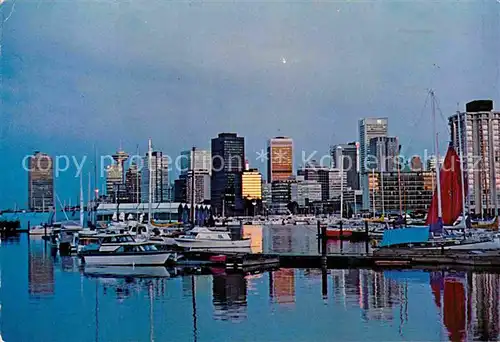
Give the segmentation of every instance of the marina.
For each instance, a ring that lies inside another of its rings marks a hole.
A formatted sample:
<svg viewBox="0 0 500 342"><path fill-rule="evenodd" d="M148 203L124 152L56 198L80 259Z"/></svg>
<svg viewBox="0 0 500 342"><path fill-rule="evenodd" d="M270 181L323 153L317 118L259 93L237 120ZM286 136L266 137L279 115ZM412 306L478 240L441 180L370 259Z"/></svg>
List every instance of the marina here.
<svg viewBox="0 0 500 342"><path fill-rule="evenodd" d="M334 334L344 334L354 340L373 338L377 340L494 340L500 337L499 318L500 274L493 270L424 268L412 269L349 267L339 263L325 268L294 264L294 268L286 264L291 251L303 259L318 257L307 254L306 239L290 248L295 226L272 234L281 237L270 244L263 242L264 251L280 251L280 267L258 271L232 271L212 265L164 267L80 266L76 257L54 255L41 239L28 239L27 233L3 239L0 249L1 275L0 299L2 306L0 333L5 341L45 340L66 341L70 332L74 341L156 340L244 340L251 335L257 339L278 341L301 340L331 341L331 322L336 325ZM57 322L51 323L44 321L45 316L57 316ZM306 325L299 323L312 315L317 318ZM350 251L358 248L343 242ZM352 325L361 325L362 329L351 329ZM30 320L20 318L29 314Z"/></svg>

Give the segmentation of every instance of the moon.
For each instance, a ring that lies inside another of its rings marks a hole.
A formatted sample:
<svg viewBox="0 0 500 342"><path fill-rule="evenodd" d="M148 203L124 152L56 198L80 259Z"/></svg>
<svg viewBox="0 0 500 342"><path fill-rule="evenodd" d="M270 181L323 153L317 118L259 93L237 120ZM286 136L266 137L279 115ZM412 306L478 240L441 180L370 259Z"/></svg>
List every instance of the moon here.
<svg viewBox="0 0 500 342"><path fill-rule="evenodd" d="M287 61L286 60L283 56L282 59L282 63L285 64L286 64Z"/></svg>

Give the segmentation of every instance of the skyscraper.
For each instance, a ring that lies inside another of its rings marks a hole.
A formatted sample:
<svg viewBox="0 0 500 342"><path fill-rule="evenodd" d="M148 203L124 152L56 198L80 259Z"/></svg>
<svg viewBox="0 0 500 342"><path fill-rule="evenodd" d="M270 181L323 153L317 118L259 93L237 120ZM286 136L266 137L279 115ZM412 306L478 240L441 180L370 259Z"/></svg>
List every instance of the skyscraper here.
<svg viewBox="0 0 500 342"><path fill-rule="evenodd" d="M462 146L463 158L466 163L465 172L469 209L478 214L487 210L497 209L500 179L500 112L493 110L493 102L489 100L480 100L467 103L465 112L457 113L449 117L451 141L459 154Z"/></svg>
<svg viewBox="0 0 500 342"><path fill-rule="evenodd" d="M360 172L364 174L367 170L366 165L366 160L369 150L369 146L371 138L382 137L386 137L388 134L388 118L365 118L359 120L359 139L360 147L359 151L360 155Z"/></svg>
<svg viewBox="0 0 500 342"><path fill-rule="evenodd" d="M359 144L360 142L359 155L360 185L363 191L363 208L368 209L370 204L369 201L369 197L368 188L369 188L367 172L368 172L367 157L369 154L369 147L371 139L379 137L386 137L388 134L388 118L364 118L359 120Z"/></svg>
<svg viewBox="0 0 500 342"><path fill-rule="evenodd" d="M151 170L152 196L152 202L155 203L168 202L170 199L170 187L168 171L169 172L168 158L159 151L152 151ZM141 187L142 193L141 198L142 202L149 202L149 179L150 177L148 155L146 155L141 177L142 182Z"/></svg>
<svg viewBox="0 0 500 342"><path fill-rule="evenodd" d="M28 182L28 205L30 210L35 211L41 211L50 210L54 204L54 189L53 166L52 158L46 154L36 151L29 159Z"/></svg>
<svg viewBox="0 0 500 342"><path fill-rule="evenodd" d="M329 177L330 173L329 171L329 167L322 166L314 160L313 160L305 164L302 168L297 170L297 174L304 177L304 180L309 181L317 181L321 186L321 200L325 201L330 199L329 186Z"/></svg>
<svg viewBox="0 0 500 342"><path fill-rule="evenodd" d="M129 155L122 150L118 150L113 156L115 163L107 167L106 174L106 193L110 200L117 203L118 199L117 194L120 194L119 199L122 200L126 200L123 195L126 195L125 188L120 187L125 184L124 173L124 162L128 159Z"/></svg>
<svg viewBox="0 0 500 342"><path fill-rule="evenodd" d="M341 159L343 156L343 162L342 169L346 172L347 176L347 186L357 191L360 187L359 181L360 163L359 161L360 157L359 153L360 147L359 142L353 142L346 144L342 144L331 146L330 152L332 159L332 167L339 169L341 165Z"/></svg>
<svg viewBox="0 0 500 342"><path fill-rule="evenodd" d="M244 169L245 158L244 141L244 137L238 137L236 133L220 133L217 138L213 138L211 142L212 164L211 187L211 200L213 213L222 215L233 214L236 212L241 212L243 208L241 175Z"/></svg>
<svg viewBox="0 0 500 342"><path fill-rule="evenodd" d="M370 158L367 161L367 166L370 170L373 168L377 171L384 172L388 172L397 171L397 162L396 164L399 148L398 141L398 137L376 137L369 140L369 154Z"/></svg>
<svg viewBox="0 0 500 342"><path fill-rule="evenodd" d="M133 162L129 167L126 173L126 186L129 202L134 203L141 203L141 173L137 164Z"/></svg>
<svg viewBox="0 0 500 342"><path fill-rule="evenodd" d="M286 180L293 174L293 140L288 137L276 137L269 140L267 150L268 148L268 177L267 181L271 183L278 180Z"/></svg>
<svg viewBox="0 0 500 342"><path fill-rule="evenodd" d="M211 179L208 171L201 171L199 170L194 172L195 177L194 182L194 203L197 204L202 203L205 201L210 200L211 194L210 187L211 189ZM189 171L187 175L186 182L186 202L191 204L192 186L192 178L193 172Z"/></svg>

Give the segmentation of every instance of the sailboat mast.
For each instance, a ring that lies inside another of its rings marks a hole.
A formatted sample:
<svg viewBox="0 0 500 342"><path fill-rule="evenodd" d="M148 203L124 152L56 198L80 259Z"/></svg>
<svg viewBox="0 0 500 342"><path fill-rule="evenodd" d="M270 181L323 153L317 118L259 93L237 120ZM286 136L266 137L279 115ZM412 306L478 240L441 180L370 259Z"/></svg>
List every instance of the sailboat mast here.
<svg viewBox="0 0 500 342"><path fill-rule="evenodd" d="M196 148L192 146L191 159L191 188L190 195L191 199L190 204L191 205L190 212L190 221L194 228L195 214L195 163L195 154Z"/></svg>
<svg viewBox="0 0 500 342"><path fill-rule="evenodd" d="M385 205L384 200L385 202L384 193L384 175L385 166L384 168L385 158L385 154L386 153L382 154L382 146L380 145L381 152L380 155L381 160L380 163L380 168L381 188L381 193L382 213L382 217L385 217Z"/></svg>
<svg viewBox="0 0 500 342"><path fill-rule="evenodd" d="M457 111L458 134L459 154L460 162L461 166L460 175L461 176L462 206L463 220L465 220L466 207L465 204L465 194L464 173L464 165L463 158L462 137L461 116L461 115L459 111Z"/></svg>
<svg viewBox="0 0 500 342"><path fill-rule="evenodd" d="M80 171L80 226L83 227L84 223L84 213L83 209L84 205L83 194L83 175Z"/></svg>
<svg viewBox="0 0 500 342"><path fill-rule="evenodd" d="M440 174L439 151L438 138L439 136L436 130L436 126L435 103L435 96L434 91L431 90L430 93L431 97L432 113L433 127L433 131L435 138L435 145L436 167L436 180L437 184L438 212L438 219L442 219L442 202L441 189Z"/></svg>
<svg viewBox="0 0 500 342"><path fill-rule="evenodd" d="M376 215L375 198L375 172L373 167L372 169L372 196L373 216L375 219Z"/></svg>
<svg viewBox="0 0 500 342"><path fill-rule="evenodd" d="M148 145L148 172L149 176L148 183L148 222L152 222L152 169L152 143L151 138L149 138Z"/></svg>
<svg viewBox="0 0 500 342"><path fill-rule="evenodd" d="M343 183L344 185L343 178L343 172L344 174L343 167L343 153L341 156L340 168L340 172L341 192L340 197L341 195L340 202L340 217L341 221L343 217L343 203L344 199L343 192Z"/></svg>

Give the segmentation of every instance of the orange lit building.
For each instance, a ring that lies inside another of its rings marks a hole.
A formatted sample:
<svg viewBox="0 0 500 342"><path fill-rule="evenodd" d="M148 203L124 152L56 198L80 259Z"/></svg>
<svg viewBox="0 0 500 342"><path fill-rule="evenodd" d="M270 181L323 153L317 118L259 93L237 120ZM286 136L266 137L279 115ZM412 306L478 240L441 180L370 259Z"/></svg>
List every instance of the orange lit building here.
<svg viewBox="0 0 500 342"><path fill-rule="evenodd" d="M268 145L268 177L267 181L270 183L279 180L287 180L293 174L293 139L286 137L276 137L269 140Z"/></svg>

